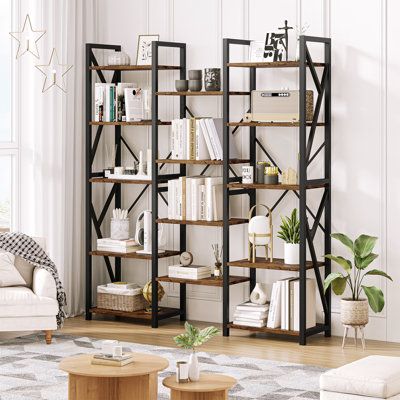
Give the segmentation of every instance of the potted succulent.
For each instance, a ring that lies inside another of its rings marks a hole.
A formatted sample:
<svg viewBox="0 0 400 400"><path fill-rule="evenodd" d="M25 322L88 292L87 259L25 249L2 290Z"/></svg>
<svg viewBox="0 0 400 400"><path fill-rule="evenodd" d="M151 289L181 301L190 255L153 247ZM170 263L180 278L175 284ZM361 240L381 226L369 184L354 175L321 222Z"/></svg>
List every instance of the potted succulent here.
<svg viewBox="0 0 400 400"><path fill-rule="evenodd" d="M282 224L280 226L280 230L277 235L280 239L284 240L284 260L285 264L299 264L299 253L300 231L300 222L297 216L297 209L295 208L292 212L290 217L281 217Z"/></svg>
<svg viewBox="0 0 400 400"><path fill-rule="evenodd" d="M343 268L344 272L334 272L328 275L324 282L324 288L325 292L330 286L336 295L343 295L347 285L351 292L350 298L341 298L341 322L345 325L366 325L369 319L368 310L368 304L374 312L378 313L382 311L384 307L384 296L382 291L376 287L363 285L365 277L370 276L382 276L392 281L392 278L383 271L376 269L371 269L367 270L370 265L378 256L373 251L377 238L362 234L354 242L348 237L340 232L330 235L335 239L339 241L349 249L353 258L353 262L341 256L336 256L329 254L324 256L337 263ZM361 297L363 292L367 298Z"/></svg>
<svg viewBox="0 0 400 400"><path fill-rule="evenodd" d="M196 352L195 353L196 348L200 346L208 341L213 337L219 333L219 329L218 329L213 326L208 327L201 330L187 322L185 322L185 333L179 335L174 337L174 340L177 346L186 349L192 350L189 361L189 379L192 381L198 381L200 376L199 364Z"/></svg>

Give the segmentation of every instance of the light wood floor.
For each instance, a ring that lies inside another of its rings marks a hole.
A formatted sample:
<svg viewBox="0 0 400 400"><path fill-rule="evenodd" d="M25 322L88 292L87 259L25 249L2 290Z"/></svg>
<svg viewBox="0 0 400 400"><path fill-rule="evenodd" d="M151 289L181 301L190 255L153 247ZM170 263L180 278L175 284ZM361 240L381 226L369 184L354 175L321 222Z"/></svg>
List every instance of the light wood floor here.
<svg viewBox="0 0 400 400"><path fill-rule="evenodd" d="M295 339L285 339L259 334L252 334L245 331L231 330L231 337L218 336L202 347L204 351L227 354L314 365L330 368L337 367L366 356L375 354L400 356L400 344L367 340L367 351L361 351L360 344L357 350L351 338L347 338L347 347L342 351L341 346L341 337L326 338L320 335L309 338L307 346L299 346ZM61 333L105 339L114 339L124 341L169 347L175 347L172 337L182 332L184 324L177 320L162 321L158 329L153 329L147 325L135 323L128 320L121 321L100 319L88 321L81 317L67 319ZM199 322L196 326L203 327L211 324Z"/></svg>

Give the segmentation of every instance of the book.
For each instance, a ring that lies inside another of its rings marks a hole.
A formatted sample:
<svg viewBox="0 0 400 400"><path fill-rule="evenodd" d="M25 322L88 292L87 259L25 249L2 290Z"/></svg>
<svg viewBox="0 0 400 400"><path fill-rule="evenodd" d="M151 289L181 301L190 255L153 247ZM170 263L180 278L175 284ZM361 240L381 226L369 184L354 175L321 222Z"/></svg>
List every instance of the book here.
<svg viewBox="0 0 400 400"><path fill-rule="evenodd" d="M210 156L201 126L200 120L196 118L196 146L195 159L198 160L205 160L210 158Z"/></svg>
<svg viewBox="0 0 400 400"><path fill-rule="evenodd" d="M178 278L195 279L200 279L204 278L211 277L211 267L205 266L192 265L188 266L184 266L180 265L173 265L168 267L168 277Z"/></svg>
<svg viewBox="0 0 400 400"><path fill-rule="evenodd" d="M288 330L289 330L290 322L290 282L299 278L296 278L291 277L281 280L282 284L281 297L281 329Z"/></svg>
<svg viewBox="0 0 400 400"><path fill-rule="evenodd" d="M196 120L193 116L192 118L189 118L185 121L187 122L186 129L186 153L187 159L191 160L195 160L196 158Z"/></svg>
<svg viewBox="0 0 400 400"><path fill-rule="evenodd" d="M267 328L277 328L281 326L281 287L282 281L278 281L273 283L270 305L269 312L267 322Z"/></svg>
<svg viewBox="0 0 400 400"><path fill-rule="evenodd" d="M121 366L127 365L134 362L134 357L131 352L126 354L124 354L120 357L117 357L109 356L101 354L96 354L92 357L91 364L95 365L116 366L123 367Z"/></svg>
<svg viewBox="0 0 400 400"><path fill-rule="evenodd" d="M217 160L222 160L223 158L223 153L221 141L220 136L217 131L217 128L215 122L217 119L208 118L210 119L206 119L206 123L211 141L214 151ZM221 138L222 136L222 126L223 125L218 122L217 121L220 131L221 129ZM218 119L219 121L223 119Z"/></svg>
<svg viewBox="0 0 400 400"><path fill-rule="evenodd" d="M211 267L209 266L194 265L192 264L188 266L184 266L181 264L177 264L179 265L172 265L168 267L170 269L168 270L179 271L186 271L198 273L201 272L207 272L211 271Z"/></svg>
<svg viewBox="0 0 400 400"><path fill-rule="evenodd" d="M137 246L138 244L134 239L120 240L108 238L100 238L98 239L97 240L97 244L111 246L119 246L126 247Z"/></svg>
<svg viewBox="0 0 400 400"><path fill-rule="evenodd" d="M98 251L112 252L117 253L122 253L127 254L135 252L142 249L142 246L136 246L126 247L110 246L102 245L98 245L97 248Z"/></svg>
<svg viewBox="0 0 400 400"><path fill-rule="evenodd" d="M135 283L123 282L114 282L106 284L108 285L106 286L110 288L125 289L137 289L141 287L139 285Z"/></svg>
<svg viewBox="0 0 400 400"><path fill-rule="evenodd" d="M236 307L236 311L255 312L265 312L269 310L270 308L270 304L261 305L250 302L252 301L248 301L241 304L240 304Z"/></svg>
<svg viewBox="0 0 400 400"><path fill-rule="evenodd" d="M210 157L211 160L216 160L216 158L213 147L211 143L210 137L208 131L205 121L205 119L201 119L199 123L200 123L201 131L203 135Z"/></svg>
<svg viewBox="0 0 400 400"><path fill-rule="evenodd" d="M205 184L204 183L204 177L200 176L196 177L192 177L194 178L190 180L191 189L190 190L192 207L191 220L196 221L200 219L200 207L201 209L200 200L200 186Z"/></svg>
<svg viewBox="0 0 400 400"><path fill-rule="evenodd" d="M214 217L214 211L213 190L213 186L216 185L222 185L222 177L205 177L205 190L206 214L206 218L204 218L208 221L212 221L215 220ZM217 201L222 203L222 199L219 201ZM221 189L221 195L222 193L222 187ZM217 203L215 206L217 207Z"/></svg>
<svg viewBox="0 0 400 400"><path fill-rule="evenodd" d="M260 319L266 319L268 316L268 312L251 312L236 310L234 313L234 317L240 318L253 319L257 320Z"/></svg>
<svg viewBox="0 0 400 400"><path fill-rule="evenodd" d="M256 321L247 321L240 319L234 319L233 323L237 325L240 325L252 327L258 327L260 328L266 326L266 325L265 321L258 322Z"/></svg>
<svg viewBox="0 0 400 400"><path fill-rule="evenodd" d="M137 84L135 83L125 83L119 82L118 84L117 82L116 95L116 121L126 121L125 95L125 89L128 88L133 88L137 86Z"/></svg>
<svg viewBox="0 0 400 400"><path fill-rule="evenodd" d="M94 120L98 122L102 122L104 117L104 84L96 82L95 85L95 115Z"/></svg>
<svg viewBox="0 0 400 400"><path fill-rule="evenodd" d="M307 278L306 283L306 329L314 327L316 324L316 295L315 280ZM294 308L293 317L293 330L299 331L300 323L299 311L300 309L300 281L296 280L293 284L293 310Z"/></svg>
<svg viewBox="0 0 400 400"><path fill-rule="evenodd" d="M140 88L125 88L124 91L125 101L126 117L126 121L129 122L135 121L139 121L143 119L143 105L142 92Z"/></svg>

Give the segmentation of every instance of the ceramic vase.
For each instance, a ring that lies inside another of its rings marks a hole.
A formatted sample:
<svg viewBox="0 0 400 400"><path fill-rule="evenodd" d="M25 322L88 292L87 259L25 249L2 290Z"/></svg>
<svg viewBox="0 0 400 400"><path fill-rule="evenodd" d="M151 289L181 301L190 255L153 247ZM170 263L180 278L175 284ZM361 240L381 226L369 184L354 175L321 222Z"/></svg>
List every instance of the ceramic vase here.
<svg viewBox="0 0 400 400"><path fill-rule="evenodd" d="M299 264L299 244L288 243L284 243L284 263L287 264Z"/></svg>
<svg viewBox="0 0 400 400"><path fill-rule="evenodd" d="M204 82L205 90L208 91L220 91L221 89L221 72L220 68L207 68L205 69Z"/></svg>
<svg viewBox="0 0 400 400"><path fill-rule="evenodd" d="M251 293L250 297L250 301L253 303L263 305L267 303L267 296L260 284L261 283L256 283L255 287Z"/></svg>
<svg viewBox="0 0 400 400"><path fill-rule="evenodd" d="M343 325L362 326L366 325L369 320L369 312L368 303L367 299L354 300L350 299L341 299L341 321Z"/></svg>
<svg viewBox="0 0 400 400"><path fill-rule="evenodd" d="M189 377L190 381L195 382L199 380L200 376L200 370L199 363L197 355L195 351L193 351L190 356L189 361Z"/></svg>

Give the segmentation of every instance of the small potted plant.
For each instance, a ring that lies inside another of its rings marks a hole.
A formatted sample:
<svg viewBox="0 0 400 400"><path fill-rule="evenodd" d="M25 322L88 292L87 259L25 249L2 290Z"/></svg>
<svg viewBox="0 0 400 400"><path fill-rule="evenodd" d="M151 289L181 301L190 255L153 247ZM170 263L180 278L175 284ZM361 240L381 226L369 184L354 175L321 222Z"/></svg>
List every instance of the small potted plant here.
<svg viewBox="0 0 400 400"><path fill-rule="evenodd" d="M297 209L295 208L292 212L290 217L281 217L282 224L280 226L280 230L277 235L280 238L284 241L284 264L299 264L299 253L300 231L300 222L297 216Z"/></svg>
<svg viewBox="0 0 400 400"><path fill-rule="evenodd" d="M192 381L198 381L200 376L199 364L196 352L195 353L196 348L200 346L208 341L213 337L219 333L219 329L218 329L213 326L208 327L201 330L187 322L185 322L185 333L179 335L174 337L174 340L177 346L186 349L192 350L189 361L189 379Z"/></svg>
<svg viewBox="0 0 400 400"><path fill-rule="evenodd" d="M341 299L341 322L345 325L361 326L367 324L369 319L368 310L368 304L374 312L378 313L382 311L384 307L384 296L382 291L376 287L363 285L364 277L371 276L382 276L392 281L392 278L383 271L376 269L367 269L372 262L379 256L373 252L377 238L362 234L354 242L348 237L340 232L330 235L335 239L339 241L349 249L353 258L353 262L341 256L336 256L329 254L324 256L335 262L341 266L344 272L334 272L328 275L324 282L324 288L325 292L330 286L336 295L343 295L347 285L352 293L350 297ZM363 292L367 298L361 297Z"/></svg>

